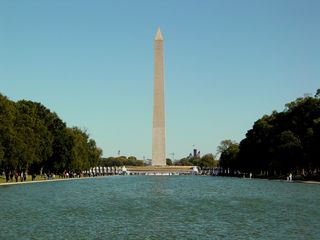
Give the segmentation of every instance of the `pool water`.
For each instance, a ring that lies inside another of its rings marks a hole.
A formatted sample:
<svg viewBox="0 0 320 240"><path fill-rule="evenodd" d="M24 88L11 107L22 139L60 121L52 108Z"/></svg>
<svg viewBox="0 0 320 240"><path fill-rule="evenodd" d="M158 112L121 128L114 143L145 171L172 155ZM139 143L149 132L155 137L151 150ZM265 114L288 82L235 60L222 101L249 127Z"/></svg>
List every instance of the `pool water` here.
<svg viewBox="0 0 320 240"><path fill-rule="evenodd" d="M266 180L200 176L112 176L71 181L51 182L21 185L0 186L0 239L320 239L320 185L314 184L291 183L284 181L270 181Z"/></svg>

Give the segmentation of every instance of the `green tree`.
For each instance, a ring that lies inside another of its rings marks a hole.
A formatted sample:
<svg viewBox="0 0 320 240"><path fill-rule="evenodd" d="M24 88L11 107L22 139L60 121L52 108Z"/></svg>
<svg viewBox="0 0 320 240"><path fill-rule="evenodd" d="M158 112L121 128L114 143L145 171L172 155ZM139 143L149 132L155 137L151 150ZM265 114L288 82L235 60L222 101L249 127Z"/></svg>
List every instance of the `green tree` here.
<svg viewBox="0 0 320 240"><path fill-rule="evenodd" d="M194 165L198 166L202 168L212 168L217 167L218 163L215 159L214 155L211 153L209 153L202 156L202 157L194 162Z"/></svg>
<svg viewBox="0 0 320 240"><path fill-rule="evenodd" d="M227 139L229 140L224 140L220 142L220 144L217 148L217 152L220 154L226 150L232 145L236 143L237 142Z"/></svg>
<svg viewBox="0 0 320 240"><path fill-rule="evenodd" d="M4 153L4 149L0 143L0 165L1 167L1 163L3 162Z"/></svg>
<svg viewBox="0 0 320 240"><path fill-rule="evenodd" d="M220 154L220 167L224 168L225 169L237 170L241 167L238 160L239 146L239 144L234 141L230 140L223 140L218 147L218 151Z"/></svg>
<svg viewBox="0 0 320 240"><path fill-rule="evenodd" d="M190 157L186 158L183 158L175 162L175 165L180 166L193 166L194 164L192 162L192 158L188 158Z"/></svg>
<svg viewBox="0 0 320 240"><path fill-rule="evenodd" d="M17 154L19 147L18 141L15 130L14 126L14 122L16 114L16 110L14 102L11 101L6 97L0 94L0 143L1 149L0 164L0 168L7 173L14 170L18 164L17 159Z"/></svg>
<svg viewBox="0 0 320 240"><path fill-rule="evenodd" d="M52 145L53 137L46 125L46 119L43 113L48 110L40 104L34 102L22 100L16 103L17 115L15 121L15 128L20 144L20 149L18 157L19 159L19 164L18 168L21 170L25 170L32 166L31 168L33 171L33 166L38 166L43 165L46 160L52 155Z"/></svg>
<svg viewBox="0 0 320 240"><path fill-rule="evenodd" d="M240 142L238 158L240 163L239 168L245 171L253 171L257 173L262 173L270 175L285 175L291 172L298 174L304 173L313 175L320 166L320 150L318 146L320 139L320 101L317 90L315 97L309 97L299 98L292 102L286 104L283 112L274 112L270 115L266 115L256 121L251 129L247 132L246 137Z"/></svg>
<svg viewBox="0 0 320 240"><path fill-rule="evenodd" d="M109 166L107 167L115 166L119 166L117 167L124 166L143 166L143 162L142 160L138 160L137 158L133 156L129 156L128 158L124 156L119 156L121 157L117 157L101 158L100 165L103 166Z"/></svg>
<svg viewBox="0 0 320 240"><path fill-rule="evenodd" d="M87 168L86 168L87 170L89 166L90 167L97 166L99 164L102 154L102 149L97 147L96 144L95 140L91 139L89 139L88 144L88 151L89 155L88 156L89 164Z"/></svg>
<svg viewBox="0 0 320 240"><path fill-rule="evenodd" d="M295 135L292 131L288 130L280 133L277 137L277 151L278 161L281 161L281 170L285 170L287 172L302 168L302 163L299 161L302 160L302 147L301 142L298 136Z"/></svg>
<svg viewBox="0 0 320 240"><path fill-rule="evenodd" d="M42 171L60 173L66 170L70 170L79 171L83 169L87 169L99 163L102 154L102 150L96 146L95 140L89 138L88 134L78 128L67 128L65 123L54 113L39 103L23 100L16 102L11 101L4 96L0 94L0 170L5 170L7 173L11 171L23 171L27 170L31 173L37 173Z"/></svg>

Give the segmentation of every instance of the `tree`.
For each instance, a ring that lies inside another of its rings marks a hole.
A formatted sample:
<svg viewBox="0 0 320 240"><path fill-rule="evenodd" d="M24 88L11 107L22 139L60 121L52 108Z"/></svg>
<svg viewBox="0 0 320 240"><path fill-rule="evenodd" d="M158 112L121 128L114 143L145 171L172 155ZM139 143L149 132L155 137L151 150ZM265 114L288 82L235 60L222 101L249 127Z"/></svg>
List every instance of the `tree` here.
<svg viewBox="0 0 320 240"><path fill-rule="evenodd" d="M238 162L242 163L236 167L245 171L251 171L271 175L285 175L291 172L298 174L304 173L313 175L312 174L316 173L320 166L320 150L318 146L320 141L320 99L319 97L320 91L318 90L314 98L309 96L302 98L297 98L296 100L286 104L283 112L274 112L270 115L266 115L256 121L251 129L247 133L245 138L240 143L238 157Z"/></svg>
<svg viewBox="0 0 320 240"><path fill-rule="evenodd" d="M217 152L220 154L226 150L232 145L236 143L237 142L227 139L229 140L224 140L220 142L220 144L217 148Z"/></svg>
<svg viewBox="0 0 320 240"><path fill-rule="evenodd" d="M234 141L228 140L223 140L218 147L218 151L220 154L220 167L226 169L230 168L232 170L237 170L242 167L240 165L238 162L239 144Z"/></svg>
<svg viewBox="0 0 320 240"><path fill-rule="evenodd" d="M108 167L115 166L119 166L117 167L124 166L143 166L143 162L142 160L138 160L137 158L133 156L129 156L128 158L124 156L119 156L121 157L117 157L101 158L99 165Z"/></svg>
<svg viewBox="0 0 320 240"><path fill-rule="evenodd" d="M16 168L17 164L17 159L16 157L19 146L17 139L16 132L14 127L14 123L16 112L15 104L6 97L0 94L0 145L1 147L0 166L7 174L8 173Z"/></svg>
<svg viewBox="0 0 320 240"><path fill-rule="evenodd" d="M175 162L175 165L180 166L190 166L194 165L192 162L192 158L188 158L190 157L186 158L183 158Z"/></svg>
<svg viewBox="0 0 320 240"><path fill-rule="evenodd" d="M301 142L298 136L295 135L292 131L288 130L280 133L277 137L277 142L278 161L281 161L281 170L285 170L287 172L293 171L293 170L302 168L302 164L300 161L302 158L302 147Z"/></svg>
<svg viewBox="0 0 320 240"><path fill-rule="evenodd" d="M24 171L30 167L28 166L32 166L31 169L34 170L34 166L38 166L43 165L46 160L52 155L52 145L53 137L47 126L46 117L50 112L45 107L38 103L23 100L16 103L17 115L15 121L15 129L19 138L20 145L20 149L18 157L19 159L18 169Z"/></svg>
<svg viewBox="0 0 320 240"><path fill-rule="evenodd" d="M15 171L28 171L31 173L39 173L42 169L46 172L53 172L60 173L66 170L70 170L79 171L83 169L88 169L98 163L102 154L102 150L96 146L95 140L89 138L88 134L78 128L67 128L65 123L55 114L40 103L23 100L16 102L11 101L4 96L0 94L0 171L4 170L7 173Z"/></svg>
<svg viewBox="0 0 320 240"><path fill-rule="evenodd" d="M215 156L213 154L209 153L207 154L206 154L200 158L201 157L192 157L192 156L185 158L183 158L177 161L175 161L175 165L180 166L198 166L202 168L212 168L217 166L218 164L217 160L215 160Z"/></svg>
<svg viewBox="0 0 320 240"><path fill-rule="evenodd" d="M208 154L203 155L199 160L195 162L195 165L200 167L203 168L212 168L217 167L218 163L215 159L214 155L212 153L208 153Z"/></svg>
<svg viewBox="0 0 320 240"><path fill-rule="evenodd" d="M88 144L88 149L89 155L88 153L89 160L89 167L96 166L97 166L99 162L102 155L102 149L98 148L96 145L96 144L95 140L91 139L89 139Z"/></svg>

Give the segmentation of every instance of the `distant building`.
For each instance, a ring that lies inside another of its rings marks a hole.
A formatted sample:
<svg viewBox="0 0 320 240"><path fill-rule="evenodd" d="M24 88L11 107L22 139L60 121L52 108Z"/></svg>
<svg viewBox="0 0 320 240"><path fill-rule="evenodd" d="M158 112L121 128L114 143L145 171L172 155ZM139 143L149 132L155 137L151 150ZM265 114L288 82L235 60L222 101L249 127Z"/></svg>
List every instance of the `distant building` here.
<svg viewBox="0 0 320 240"><path fill-rule="evenodd" d="M193 158L200 158L201 156L200 155L200 151L196 150L198 149L193 149Z"/></svg>

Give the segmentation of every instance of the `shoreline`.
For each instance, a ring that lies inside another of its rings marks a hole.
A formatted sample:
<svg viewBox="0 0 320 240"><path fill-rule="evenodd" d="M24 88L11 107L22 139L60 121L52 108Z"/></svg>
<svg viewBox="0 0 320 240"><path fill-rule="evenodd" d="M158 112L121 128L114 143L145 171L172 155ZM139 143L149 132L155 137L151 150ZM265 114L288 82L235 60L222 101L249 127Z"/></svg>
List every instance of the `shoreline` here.
<svg viewBox="0 0 320 240"><path fill-rule="evenodd" d="M45 179L32 181L28 181L20 182L22 181L14 182L8 182L0 183L0 187L3 186L20 185L25 184L42 183L56 182L63 181L80 180L96 178L108 177L110 176L101 176L97 177L90 177L72 178L60 178L47 180Z"/></svg>
<svg viewBox="0 0 320 240"><path fill-rule="evenodd" d="M21 185L25 184L42 183L46 183L64 181L81 180L99 178L104 178L112 176L117 176L115 175L109 175L105 176L90 177L72 178L62 178L47 180L45 179L32 181L16 182L0 183L0 187L4 186ZM313 184L320 184L320 182L316 181L309 181L293 180L293 181L289 183L294 183ZM252 178L252 179L269 180L280 180L278 179L256 178ZM279 181L288 182L285 180L281 180ZM198 175L201 176L203 175Z"/></svg>

